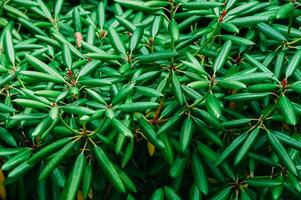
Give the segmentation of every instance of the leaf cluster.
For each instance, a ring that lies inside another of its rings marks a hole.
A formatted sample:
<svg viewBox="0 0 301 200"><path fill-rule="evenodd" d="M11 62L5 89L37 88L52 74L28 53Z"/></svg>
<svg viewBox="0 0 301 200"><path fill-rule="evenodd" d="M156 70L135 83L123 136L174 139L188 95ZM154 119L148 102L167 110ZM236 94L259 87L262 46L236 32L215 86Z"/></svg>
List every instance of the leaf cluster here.
<svg viewBox="0 0 301 200"><path fill-rule="evenodd" d="M300 1L292 0L249 1L227 0L204 1L190 0L154 0L150 1L134 0L120 0L110 1L84 0L78 5L72 5L70 1L12 0L1 1L0 18L1 37L0 42L0 195L0 199L65 199L150 199L154 200L201 199L221 200L226 199L300 199L301 156L300 118L301 112L300 96L301 90L301 18Z"/></svg>

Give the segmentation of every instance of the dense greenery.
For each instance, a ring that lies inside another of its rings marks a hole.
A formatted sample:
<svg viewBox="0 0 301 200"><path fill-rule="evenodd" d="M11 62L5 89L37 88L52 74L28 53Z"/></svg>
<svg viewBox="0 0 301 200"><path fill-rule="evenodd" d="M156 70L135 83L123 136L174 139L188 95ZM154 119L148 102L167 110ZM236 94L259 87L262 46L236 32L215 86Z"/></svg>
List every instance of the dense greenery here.
<svg viewBox="0 0 301 200"><path fill-rule="evenodd" d="M301 18L300 1L290 0L216 0L208 1L194 0L144 1L117 0L113 1L81 0L77 6L66 0L1 0L0 21L1 32L0 77L0 156L1 160L0 187L0 199L70 200L75 199L138 199L167 200L188 199L194 200L205 199L221 200L228 199L298 199L301 193L301 148L300 125L301 105L300 101L301 85Z"/></svg>

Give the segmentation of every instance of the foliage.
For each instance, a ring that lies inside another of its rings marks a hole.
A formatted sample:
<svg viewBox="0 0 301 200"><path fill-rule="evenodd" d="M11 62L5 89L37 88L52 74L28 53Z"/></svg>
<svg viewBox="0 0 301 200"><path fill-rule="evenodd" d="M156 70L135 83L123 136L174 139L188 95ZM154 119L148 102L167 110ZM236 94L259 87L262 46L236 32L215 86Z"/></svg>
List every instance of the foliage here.
<svg viewBox="0 0 301 200"><path fill-rule="evenodd" d="M236 0L196 1L183 0L139 1L122 0L108 1L87 0L72 6L69 1L11 0L1 2L0 104L0 153L2 170L0 174L0 197L10 199L148 199L157 200L165 198L169 200L188 199L295 199L300 197L301 141L299 120L301 113L300 95L301 91L300 1L261 0L240 1Z"/></svg>

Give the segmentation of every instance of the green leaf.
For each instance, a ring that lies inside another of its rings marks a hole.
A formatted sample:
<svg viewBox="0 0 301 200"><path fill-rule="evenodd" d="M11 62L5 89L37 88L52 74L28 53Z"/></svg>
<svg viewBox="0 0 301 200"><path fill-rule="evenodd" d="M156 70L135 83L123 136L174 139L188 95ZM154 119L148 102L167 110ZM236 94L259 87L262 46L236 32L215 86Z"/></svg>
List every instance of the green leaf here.
<svg viewBox="0 0 301 200"><path fill-rule="evenodd" d="M9 183L14 181L19 178L20 178L29 170L34 166L27 163L28 162L23 162L23 163L14 168L12 171L11 170L7 176L6 183Z"/></svg>
<svg viewBox="0 0 301 200"><path fill-rule="evenodd" d="M65 106L61 107L61 108L64 112L73 114L77 114L82 116L83 115L89 115L95 113L95 111L89 108L81 106L70 105L68 106L69 105Z"/></svg>
<svg viewBox="0 0 301 200"><path fill-rule="evenodd" d="M10 61L13 66L15 66L15 53L13 41L12 32L13 25L12 23L8 23L4 30L4 49L6 54Z"/></svg>
<svg viewBox="0 0 301 200"><path fill-rule="evenodd" d="M257 67L262 71L267 73L271 75L273 75L273 73L266 67L262 64L256 60L251 56L247 54L245 54L245 57L248 62L254 66Z"/></svg>
<svg viewBox="0 0 301 200"><path fill-rule="evenodd" d="M243 83L238 81L226 80L219 80L217 84L221 87L225 88L226 89L233 89L237 90L246 88L247 86Z"/></svg>
<svg viewBox="0 0 301 200"><path fill-rule="evenodd" d="M44 132L49 128L53 121L54 120L50 117L47 117L41 121L36 127L32 133L33 134L31 134L33 138L34 138L40 135Z"/></svg>
<svg viewBox="0 0 301 200"><path fill-rule="evenodd" d="M282 42L282 41L286 41L286 37L282 34L277 31L272 27L269 24L265 23L261 23L257 24L257 26L260 32L261 32L268 37L275 40Z"/></svg>
<svg viewBox="0 0 301 200"><path fill-rule="evenodd" d="M186 2L188 3L184 3L180 5L184 8L191 9L197 9L195 10L203 9L207 9L223 6L223 3L215 2Z"/></svg>
<svg viewBox="0 0 301 200"><path fill-rule="evenodd" d="M132 36L129 44L130 44L129 48L131 52L134 51L140 42L143 36L144 30L144 26L138 26L133 33L133 35Z"/></svg>
<svg viewBox="0 0 301 200"><path fill-rule="evenodd" d="M50 160L42 171L39 176L39 181L45 180L53 171L61 162L72 150L75 143L73 140L72 142L70 142L59 151L56 153L54 157Z"/></svg>
<svg viewBox="0 0 301 200"><path fill-rule="evenodd" d="M112 45L112 46L115 50L116 51L123 54L124 55L126 55L126 51L125 47L118 34L114 28L110 27L108 31L109 38Z"/></svg>
<svg viewBox="0 0 301 200"><path fill-rule="evenodd" d="M88 163L84 170L82 178L82 190L84 198L86 198L87 197L89 192L91 188L93 175L93 167L92 163Z"/></svg>
<svg viewBox="0 0 301 200"><path fill-rule="evenodd" d="M6 143L7 144L14 147L17 147L17 143L15 139L11 133L9 132L4 128L0 127L0 139Z"/></svg>
<svg viewBox="0 0 301 200"><path fill-rule="evenodd" d="M249 26L263 22L264 22L268 21L270 17L268 16L264 16L264 15L262 16L249 16L237 18L233 18L235 19L228 21L231 23L237 26Z"/></svg>
<svg viewBox="0 0 301 200"><path fill-rule="evenodd" d="M283 165L291 172L295 175L297 176L297 170L293 162L289 156L286 150L274 134L270 132L267 133L268 139L272 147L282 161Z"/></svg>
<svg viewBox="0 0 301 200"><path fill-rule="evenodd" d="M1 168L3 169L1 170L10 170L12 168L17 166L18 165L19 165L24 162L30 157L32 150L33 149L28 149L24 151L22 151L11 157L3 164Z"/></svg>
<svg viewBox="0 0 301 200"><path fill-rule="evenodd" d="M59 15L61 11L62 6L64 2L64 0L60 0L56 1L56 2L54 10L54 18L58 18Z"/></svg>
<svg viewBox="0 0 301 200"><path fill-rule="evenodd" d="M72 15L73 19L73 23L74 27L76 33L80 33L82 32L82 28L80 16L79 11L79 7L75 7L73 10Z"/></svg>
<svg viewBox="0 0 301 200"><path fill-rule="evenodd" d="M29 77L35 80L37 80L43 82L51 82L60 83L64 83L64 79L63 81L62 79L55 76L51 75L47 73L32 71L22 71L19 73L25 76Z"/></svg>
<svg viewBox="0 0 301 200"><path fill-rule="evenodd" d="M244 143L241 147L237 154L236 155L234 162L235 165L239 164L240 161L245 157L249 150L251 148L255 141L259 133L260 129L258 127L256 128L250 132Z"/></svg>
<svg viewBox="0 0 301 200"><path fill-rule="evenodd" d="M164 143L157 137L157 134L154 129L152 125L151 125L145 120L143 116L138 116L138 121L140 125L140 127L143 131L143 135L155 146L160 149L165 147Z"/></svg>
<svg viewBox="0 0 301 200"><path fill-rule="evenodd" d="M296 51L296 52L290 60L290 62L289 62L287 67L286 68L285 74L286 78L290 77L295 71L300 64L301 62L301 50L300 50Z"/></svg>
<svg viewBox="0 0 301 200"><path fill-rule="evenodd" d="M206 99L206 106L209 113L215 117L218 118L221 116L221 108L219 100L218 100L214 94L209 94Z"/></svg>
<svg viewBox="0 0 301 200"><path fill-rule="evenodd" d="M256 44L252 41L248 39L242 37L230 35L222 35L221 38L226 41L229 40L234 44L241 45L254 45Z"/></svg>
<svg viewBox="0 0 301 200"><path fill-rule="evenodd" d="M191 117L189 115L184 121L184 122L181 128L180 135L180 144L181 150L182 152L186 152L186 149L187 151L190 144L192 138L194 126L193 128L193 121Z"/></svg>
<svg viewBox="0 0 301 200"><path fill-rule="evenodd" d="M0 103L0 111L3 113L12 113L17 111L12 107L2 103Z"/></svg>
<svg viewBox="0 0 301 200"><path fill-rule="evenodd" d="M174 189L168 186L164 186L164 190L165 196L167 200L181 200L182 198L178 195Z"/></svg>
<svg viewBox="0 0 301 200"><path fill-rule="evenodd" d="M83 174L84 168L86 164L85 161L85 157L82 151L77 157L74 164L70 175L69 176L68 185L65 190L65 199L68 200L74 200L77 195L77 194L80 184L81 179Z"/></svg>
<svg viewBox="0 0 301 200"><path fill-rule="evenodd" d="M141 62L153 62L159 60L166 60L171 58L172 57L176 56L179 53L175 52L168 51L164 51L162 52L157 52L144 55L139 56L138 59Z"/></svg>
<svg viewBox="0 0 301 200"><path fill-rule="evenodd" d="M281 142L286 144L296 149L301 150L301 142L298 140L294 138L293 137L281 132L273 130L270 130Z"/></svg>
<svg viewBox="0 0 301 200"><path fill-rule="evenodd" d="M132 103L127 103L118 105L113 108L115 108L121 111L126 112L143 112L149 109L154 109L158 107L159 105L158 103L152 102L136 102Z"/></svg>
<svg viewBox="0 0 301 200"><path fill-rule="evenodd" d="M67 43L64 43L62 47L62 54L63 62L65 65L66 66L70 69L71 69L72 63L72 57L69 46Z"/></svg>
<svg viewBox="0 0 301 200"><path fill-rule="evenodd" d="M281 95L278 101L278 107L283 117L285 122L292 125L296 125L297 121L295 112L293 106L291 102L286 96L282 95Z"/></svg>
<svg viewBox="0 0 301 200"><path fill-rule="evenodd" d="M46 147L43 148L31 157L28 161L29 164L34 164L54 153L59 149L66 145L69 141L70 143L71 138L62 138L50 144Z"/></svg>
<svg viewBox="0 0 301 200"><path fill-rule="evenodd" d="M98 79L84 79L80 80L80 83L85 86L96 87L98 87L110 85L113 84L110 81Z"/></svg>
<svg viewBox="0 0 301 200"><path fill-rule="evenodd" d="M63 82L64 80L64 78L55 70L47 65L43 62L36 58L28 54L25 55L27 56L25 56L28 61L31 65L32 66L36 69L43 72L47 73L56 77L62 80Z"/></svg>
<svg viewBox="0 0 301 200"><path fill-rule="evenodd" d="M99 2L97 9L97 20L99 21L97 21L100 28L103 29L105 22L105 7L104 2L100 1L102 2Z"/></svg>
<svg viewBox="0 0 301 200"><path fill-rule="evenodd" d="M277 19L283 19L287 18L293 14L294 10L294 4L292 3L287 3L283 5L278 9L276 16Z"/></svg>
<svg viewBox="0 0 301 200"><path fill-rule="evenodd" d="M112 118L112 120L111 118L112 124L119 132L127 137L132 137L134 136L132 132L127 128L129 127L127 127L117 119L116 118Z"/></svg>
<svg viewBox="0 0 301 200"><path fill-rule="evenodd" d="M162 188L159 188L155 190L151 197L151 200L163 200L164 199L164 195L163 190Z"/></svg>
<svg viewBox="0 0 301 200"><path fill-rule="evenodd" d="M43 1L41 0L37 0L38 3L44 15L50 20L52 19L52 17L50 11Z"/></svg>
<svg viewBox="0 0 301 200"><path fill-rule="evenodd" d="M124 193L125 191L125 187L122 182L122 181L115 168L113 164L106 154L102 149L102 148L95 145L94 147L94 151L97 162L103 173L106 177L116 189L117 190Z"/></svg>
<svg viewBox="0 0 301 200"><path fill-rule="evenodd" d="M270 179L255 177L257 178L252 178L244 180L246 181L246 182L249 186L258 187L274 187L279 186L283 184L283 181L275 179Z"/></svg>
<svg viewBox="0 0 301 200"><path fill-rule="evenodd" d="M116 95L112 100L112 104L114 105L125 99L133 90L134 88L134 84L128 84L130 85L126 85L121 89L120 89Z"/></svg>
<svg viewBox="0 0 301 200"><path fill-rule="evenodd" d="M177 75L174 73L172 73L171 78L171 82L173 90L175 94L176 99L181 107L184 104L185 98L180 85L180 81L178 79Z"/></svg>
<svg viewBox="0 0 301 200"><path fill-rule="evenodd" d="M224 200L228 199L229 194L230 196L231 191L231 187L228 187L224 189L219 192L211 198L209 199L212 200Z"/></svg>
<svg viewBox="0 0 301 200"><path fill-rule="evenodd" d="M186 158L181 156L177 156L174 162L170 168L169 173L169 175L173 178L175 178L181 176L184 170L187 163L187 159Z"/></svg>
<svg viewBox="0 0 301 200"><path fill-rule="evenodd" d="M140 93L146 96L155 97L162 97L163 95L162 93L155 89L149 87L141 86L135 86L135 90Z"/></svg>
<svg viewBox="0 0 301 200"><path fill-rule="evenodd" d="M227 60L232 47L232 43L231 40L227 40L224 44L220 50L218 55L215 60L213 65L214 73L218 71L222 66L223 68L223 66Z"/></svg>
<svg viewBox="0 0 301 200"><path fill-rule="evenodd" d="M215 162L215 165L220 165L226 158L230 156L231 152L232 154L234 150L238 148L246 138L247 136L247 132L245 132L234 139L231 144L227 146Z"/></svg>
<svg viewBox="0 0 301 200"><path fill-rule="evenodd" d="M250 1L252 2L247 2L236 7L232 9L230 9L230 12L229 10L228 15L239 15L239 14L252 8L255 6L260 2L257 1Z"/></svg>
<svg viewBox="0 0 301 200"><path fill-rule="evenodd" d="M171 37L174 41L178 40L179 36L179 30L177 22L173 19L169 22L169 27L168 27Z"/></svg>
<svg viewBox="0 0 301 200"><path fill-rule="evenodd" d="M114 1L127 8L132 9L139 11L143 11L148 12L156 11L158 9L147 6L144 5L144 2L136 0L114 0Z"/></svg>
<svg viewBox="0 0 301 200"><path fill-rule="evenodd" d="M208 181L206 172L203 166L202 162L199 157L195 152L192 156L192 164L191 162L193 178L194 178L196 184L200 191L206 195L208 192Z"/></svg>
<svg viewBox="0 0 301 200"><path fill-rule="evenodd" d="M264 98L270 95L272 93L240 93L231 95L225 97L224 99L230 101L244 101L259 100Z"/></svg>

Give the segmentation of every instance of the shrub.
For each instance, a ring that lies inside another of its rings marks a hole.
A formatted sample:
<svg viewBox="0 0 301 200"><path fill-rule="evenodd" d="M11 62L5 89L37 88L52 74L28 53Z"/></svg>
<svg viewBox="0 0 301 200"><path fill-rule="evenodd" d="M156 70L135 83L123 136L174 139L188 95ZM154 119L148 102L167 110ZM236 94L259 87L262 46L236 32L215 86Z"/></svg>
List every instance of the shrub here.
<svg viewBox="0 0 301 200"><path fill-rule="evenodd" d="M301 90L300 1L255 1L219 0L213 1L193 1L185 0L153 1L124 0L106 1L87 0L73 6L69 1L11 0L1 2L1 13L0 24L2 29L0 63L0 123L1 155L0 198L5 199L150 199L219 199L295 199L300 197L301 142L299 117L301 113L300 96Z"/></svg>

